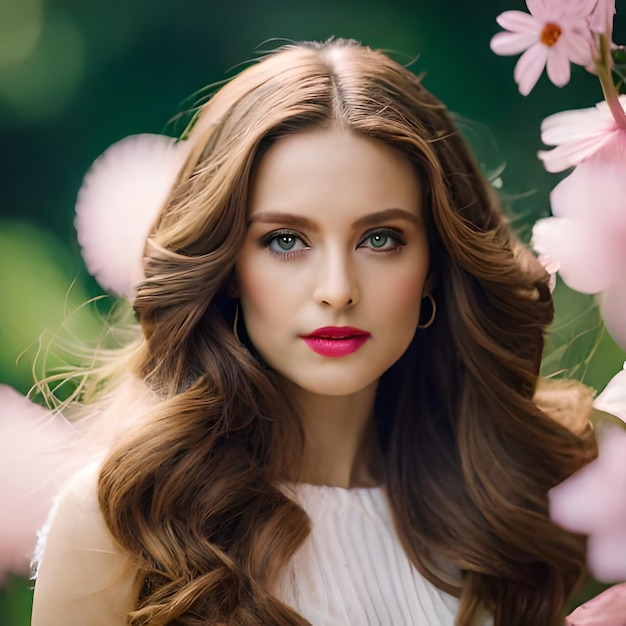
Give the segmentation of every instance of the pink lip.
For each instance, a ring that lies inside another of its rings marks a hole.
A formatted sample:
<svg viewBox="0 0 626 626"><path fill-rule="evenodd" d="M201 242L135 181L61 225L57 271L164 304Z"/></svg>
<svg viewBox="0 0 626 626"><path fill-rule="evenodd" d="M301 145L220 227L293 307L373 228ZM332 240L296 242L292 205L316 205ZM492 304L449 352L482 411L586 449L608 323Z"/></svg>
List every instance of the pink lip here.
<svg viewBox="0 0 626 626"><path fill-rule="evenodd" d="M314 352L323 356L334 357L339 357L348 355L355 352L366 342L370 335L367 331L351 327L323 327L302 338Z"/></svg>

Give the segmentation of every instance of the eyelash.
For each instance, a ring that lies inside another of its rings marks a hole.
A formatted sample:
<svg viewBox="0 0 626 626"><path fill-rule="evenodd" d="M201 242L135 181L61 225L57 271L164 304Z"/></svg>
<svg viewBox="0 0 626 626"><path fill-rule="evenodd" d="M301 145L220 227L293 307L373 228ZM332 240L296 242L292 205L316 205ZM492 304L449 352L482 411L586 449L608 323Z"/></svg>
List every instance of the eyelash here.
<svg viewBox="0 0 626 626"><path fill-rule="evenodd" d="M261 245L267 249L269 253L283 261L288 261L307 249L303 250L287 250L283 252L279 252L271 247L272 242L281 237L292 237L304 244L304 237L295 231L286 229L281 229L270 232L261 239ZM387 254L397 252L407 244L402 235L402 231L392 228L378 228L370 231L365 234L358 245L359 248L369 239L377 235L386 237L392 241L395 245L390 248L383 249L369 248L376 254Z"/></svg>
<svg viewBox="0 0 626 626"><path fill-rule="evenodd" d="M364 235L359 246L365 241L376 235L381 235L388 238L393 245L389 248L383 250L374 248L371 249L381 254L397 252L406 245L406 242L401 231L397 229L386 227L388 228L379 228L371 230Z"/></svg>

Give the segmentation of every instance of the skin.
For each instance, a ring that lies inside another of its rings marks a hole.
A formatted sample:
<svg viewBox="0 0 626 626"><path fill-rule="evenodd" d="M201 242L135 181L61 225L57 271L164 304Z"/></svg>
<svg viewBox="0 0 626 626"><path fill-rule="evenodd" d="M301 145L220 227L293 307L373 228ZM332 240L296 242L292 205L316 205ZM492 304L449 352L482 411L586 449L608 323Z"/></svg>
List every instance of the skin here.
<svg viewBox="0 0 626 626"><path fill-rule="evenodd" d="M278 140L261 159L252 185L247 236L236 263L233 295L238 296L249 337L264 360L279 374L302 416L306 440L304 481L347 487L378 482L375 472L377 452L373 428L374 400L380 376L403 355L417 329L421 301L427 292L429 250L422 214L422 188L416 172L403 155L381 142L333 126L293 135ZM363 347L348 356L330 357L316 354L301 337L325 326L352 326L371 333Z"/></svg>
<svg viewBox="0 0 626 626"><path fill-rule="evenodd" d="M40 565L35 588L31 626L122 626L126 623L125 615L131 608L133 578L132 567L109 533L99 508L96 485L99 464L95 463L82 471L66 488L59 499L58 506L46 543L46 551Z"/></svg>

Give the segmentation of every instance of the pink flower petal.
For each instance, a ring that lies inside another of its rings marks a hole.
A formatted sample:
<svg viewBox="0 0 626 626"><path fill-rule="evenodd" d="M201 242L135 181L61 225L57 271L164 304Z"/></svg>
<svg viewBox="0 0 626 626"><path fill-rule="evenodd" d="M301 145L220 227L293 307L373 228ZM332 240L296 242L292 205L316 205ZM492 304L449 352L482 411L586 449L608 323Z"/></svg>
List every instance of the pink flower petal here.
<svg viewBox="0 0 626 626"><path fill-rule="evenodd" d="M622 533L626 539L626 498L616 498L616 494L626 494L626 431L612 424L603 426L598 436L599 454L598 458L549 491L550 516L558 524L572 531L599 536L605 534L613 538L615 528L621 528Z"/></svg>
<svg viewBox="0 0 626 626"><path fill-rule="evenodd" d="M614 244L623 249L626 235L626 179L623 175L626 164L626 135L614 134L611 141L580 165L567 177L558 184L552 192L550 198L553 215L558 216L575 217L596 222L614 234L617 240ZM589 215L592 207L593 215Z"/></svg>
<svg viewBox="0 0 626 626"><path fill-rule="evenodd" d="M565 626L626 626L626 582L625 584L615 585L604 591L594 598L581 605L566 618Z"/></svg>
<svg viewBox="0 0 626 626"><path fill-rule="evenodd" d="M516 64L514 71L514 78L522 95L528 95L537 82L545 66L548 54L548 48L542 44L537 43L524 52Z"/></svg>
<svg viewBox="0 0 626 626"><path fill-rule="evenodd" d="M569 26L573 25L580 28L587 27L588 20L598 0L557 0L554 4L554 6L560 6L564 11L564 23Z"/></svg>
<svg viewBox="0 0 626 626"><path fill-rule="evenodd" d="M579 8L579 12L588 19L589 19L595 8L598 3L598 0L579 0L580 4ZM568 5L569 7L569 0Z"/></svg>
<svg viewBox="0 0 626 626"><path fill-rule="evenodd" d="M602 151L615 141L626 146L626 132L617 128L607 103L603 101L599 103L595 107L558 113L545 119L542 125L542 139L546 144L559 146L551 151L541 151L537 154L544 162L546 169L551 172L558 172L588 160L597 152ZM620 104L626 109L626 96L620 96Z"/></svg>
<svg viewBox="0 0 626 626"><path fill-rule="evenodd" d="M598 0L596 6L589 19L589 26L592 31L601 34L606 34L610 35L612 31L613 17L615 13L615 0Z"/></svg>
<svg viewBox="0 0 626 626"><path fill-rule="evenodd" d="M609 505L613 495L607 496L604 490L598 491L598 483L604 479L599 467L595 466L595 461L549 491L550 518L557 524L573 532L590 533L601 523L604 515L600 507Z"/></svg>
<svg viewBox="0 0 626 626"><path fill-rule="evenodd" d="M558 47L562 47L565 53L571 62L575 63L584 67L593 63L592 46L592 39L589 33L580 33L574 30L568 30L563 32L557 43Z"/></svg>
<svg viewBox="0 0 626 626"><path fill-rule="evenodd" d="M43 525L50 507L53 495L60 482L74 466L69 462L68 452L77 435L75 429L60 416L52 413L33 403L8 386L0 384L0 582L7 570L24 575L28 574L30 557L35 546L37 529Z"/></svg>
<svg viewBox="0 0 626 626"><path fill-rule="evenodd" d="M543 0L526 0L526 4L529 11L534 17L543 22L547 21L548 17L548 14Z"/></svg>
<svg viewBox="0 0 626 626"><path fill-rule="evenodd" d="M146 240L152 226L169 193L187 155L187 144L165 136L145 134L129 137L111 146L92 166L85 178L77 200L75 226L87 268L104 288L120 295L132 298L135 286L143 279L142 259Z"/></svg>
<svg viewBox="0 0 626 626"><path fill-rule="evenodd" d="M605 233L592 225L575 219L554 217L539 220L535 223L532 233L532 245L537 252L559 262L561 276L568 286L583 293L597 293L609 287L619 275L620 269L615 267L615 250L607 249Z"/></svg>
<svg viewBox="0 0 626 626"><path fill-rule="evenodd" d="M612 139L611 135L605 134L599 134L599 135L583 138L577 141L568 142L564 144L547 151L538 151L537 155L539 159L543 161L544 166L547 171L553 173L557 173L575 166L592 156L600 149Z"/></svg>
<svg viewBox="0 0 626 626"><path fill-rule="evenodd" d="M558 271L560 267L560 263L554 259L545 254L541 254L538 256L538 260L542 266L548 274L554 274Z"/></svg>
<svg viewBox="0 0 626 626"><path fill-rule="evenodd" d="M615 130L615 123L605 102L601 102L594 107L563 111L549 116L543 120L541 127L541 140L548 145L558 145L568 141L583 139L596 134ZM623 101L626 105L626 96Z"/></svg>
<svg viewBox="0 0 626 626"><path fill-rule="evenodd" d="M570 79L570 62L562 46L556 45L549 50L547 57L547 74L552 83L559 87L566 85Z"/></svg>
<svg viewBox="0 0 626 626"><path fill-rule="evenodd" d="M592 534L588 539L587 554L587 563L592 574L597 580L609 583L623 580L626 576L626 515L621 518L622 527L615 528ZM613 492L610 497L615 498L618 494ZM624 491L619 496L624 500ZM626 613L623 617L626 621Z"/></svg>
<svg viewBox="0 0 626 626"><path fill-rule="evenodd" d="M609 413L616 416L626 423L626 369L623 369L612 378L598 397L594 400L593 405L596 409Z"/></svg>
<svg viewBox="0 0 626 626"><path fill-rule="evenodd" d="M500 32L493 36L490 43L491 50L496 54L503 56L519 54L537 42L537 35L526 33L520 33Z"/></svg>
<svg viewBox="0 0 626 626"><path fill-rule="evenodd" d="M549 280L548 284L550 292L552 293L556 286L556 274L560 268L560 263L552 258L545 254L538 254L538 260L542 266L549 275Z"/></svg>
<svg viewBox="0 0 626 626"><path fill-rule="evenodd" d="M496 18L497 23L503 28L512 32L533 34L536 41L539 32L541 31L542 25L538 20L527 13L520 11L513 10L511 11L505 11Z"/></svg>
<svg viewBox="0 0 626 626"><path fill-rule="evenodd" d="M600 312L606 326L607 330L617 345L626 351L626 276L623 275L621 279L603 292L598 297ZM622 274L626 271L622 267Z"/></svg>

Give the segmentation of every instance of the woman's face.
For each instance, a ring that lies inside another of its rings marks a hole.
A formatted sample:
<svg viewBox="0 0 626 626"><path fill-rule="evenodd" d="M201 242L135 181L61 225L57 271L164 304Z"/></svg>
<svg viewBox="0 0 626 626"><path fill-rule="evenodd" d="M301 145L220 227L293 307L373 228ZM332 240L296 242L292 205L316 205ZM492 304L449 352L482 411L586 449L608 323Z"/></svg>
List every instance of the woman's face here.
<svg viewBox="0 0 626 626"><path fill-rule="evenodd" d="M422 187L406 158L383 143L335 127L300 133L278 140L261 159L250 190L249 225L246 238L236 263L234 285L239 297L248 335L261 356L278 374L310 393L335 396L353 394L373 384L404 352L415 334L429 263L429 250L422 212Z"/></svg>

